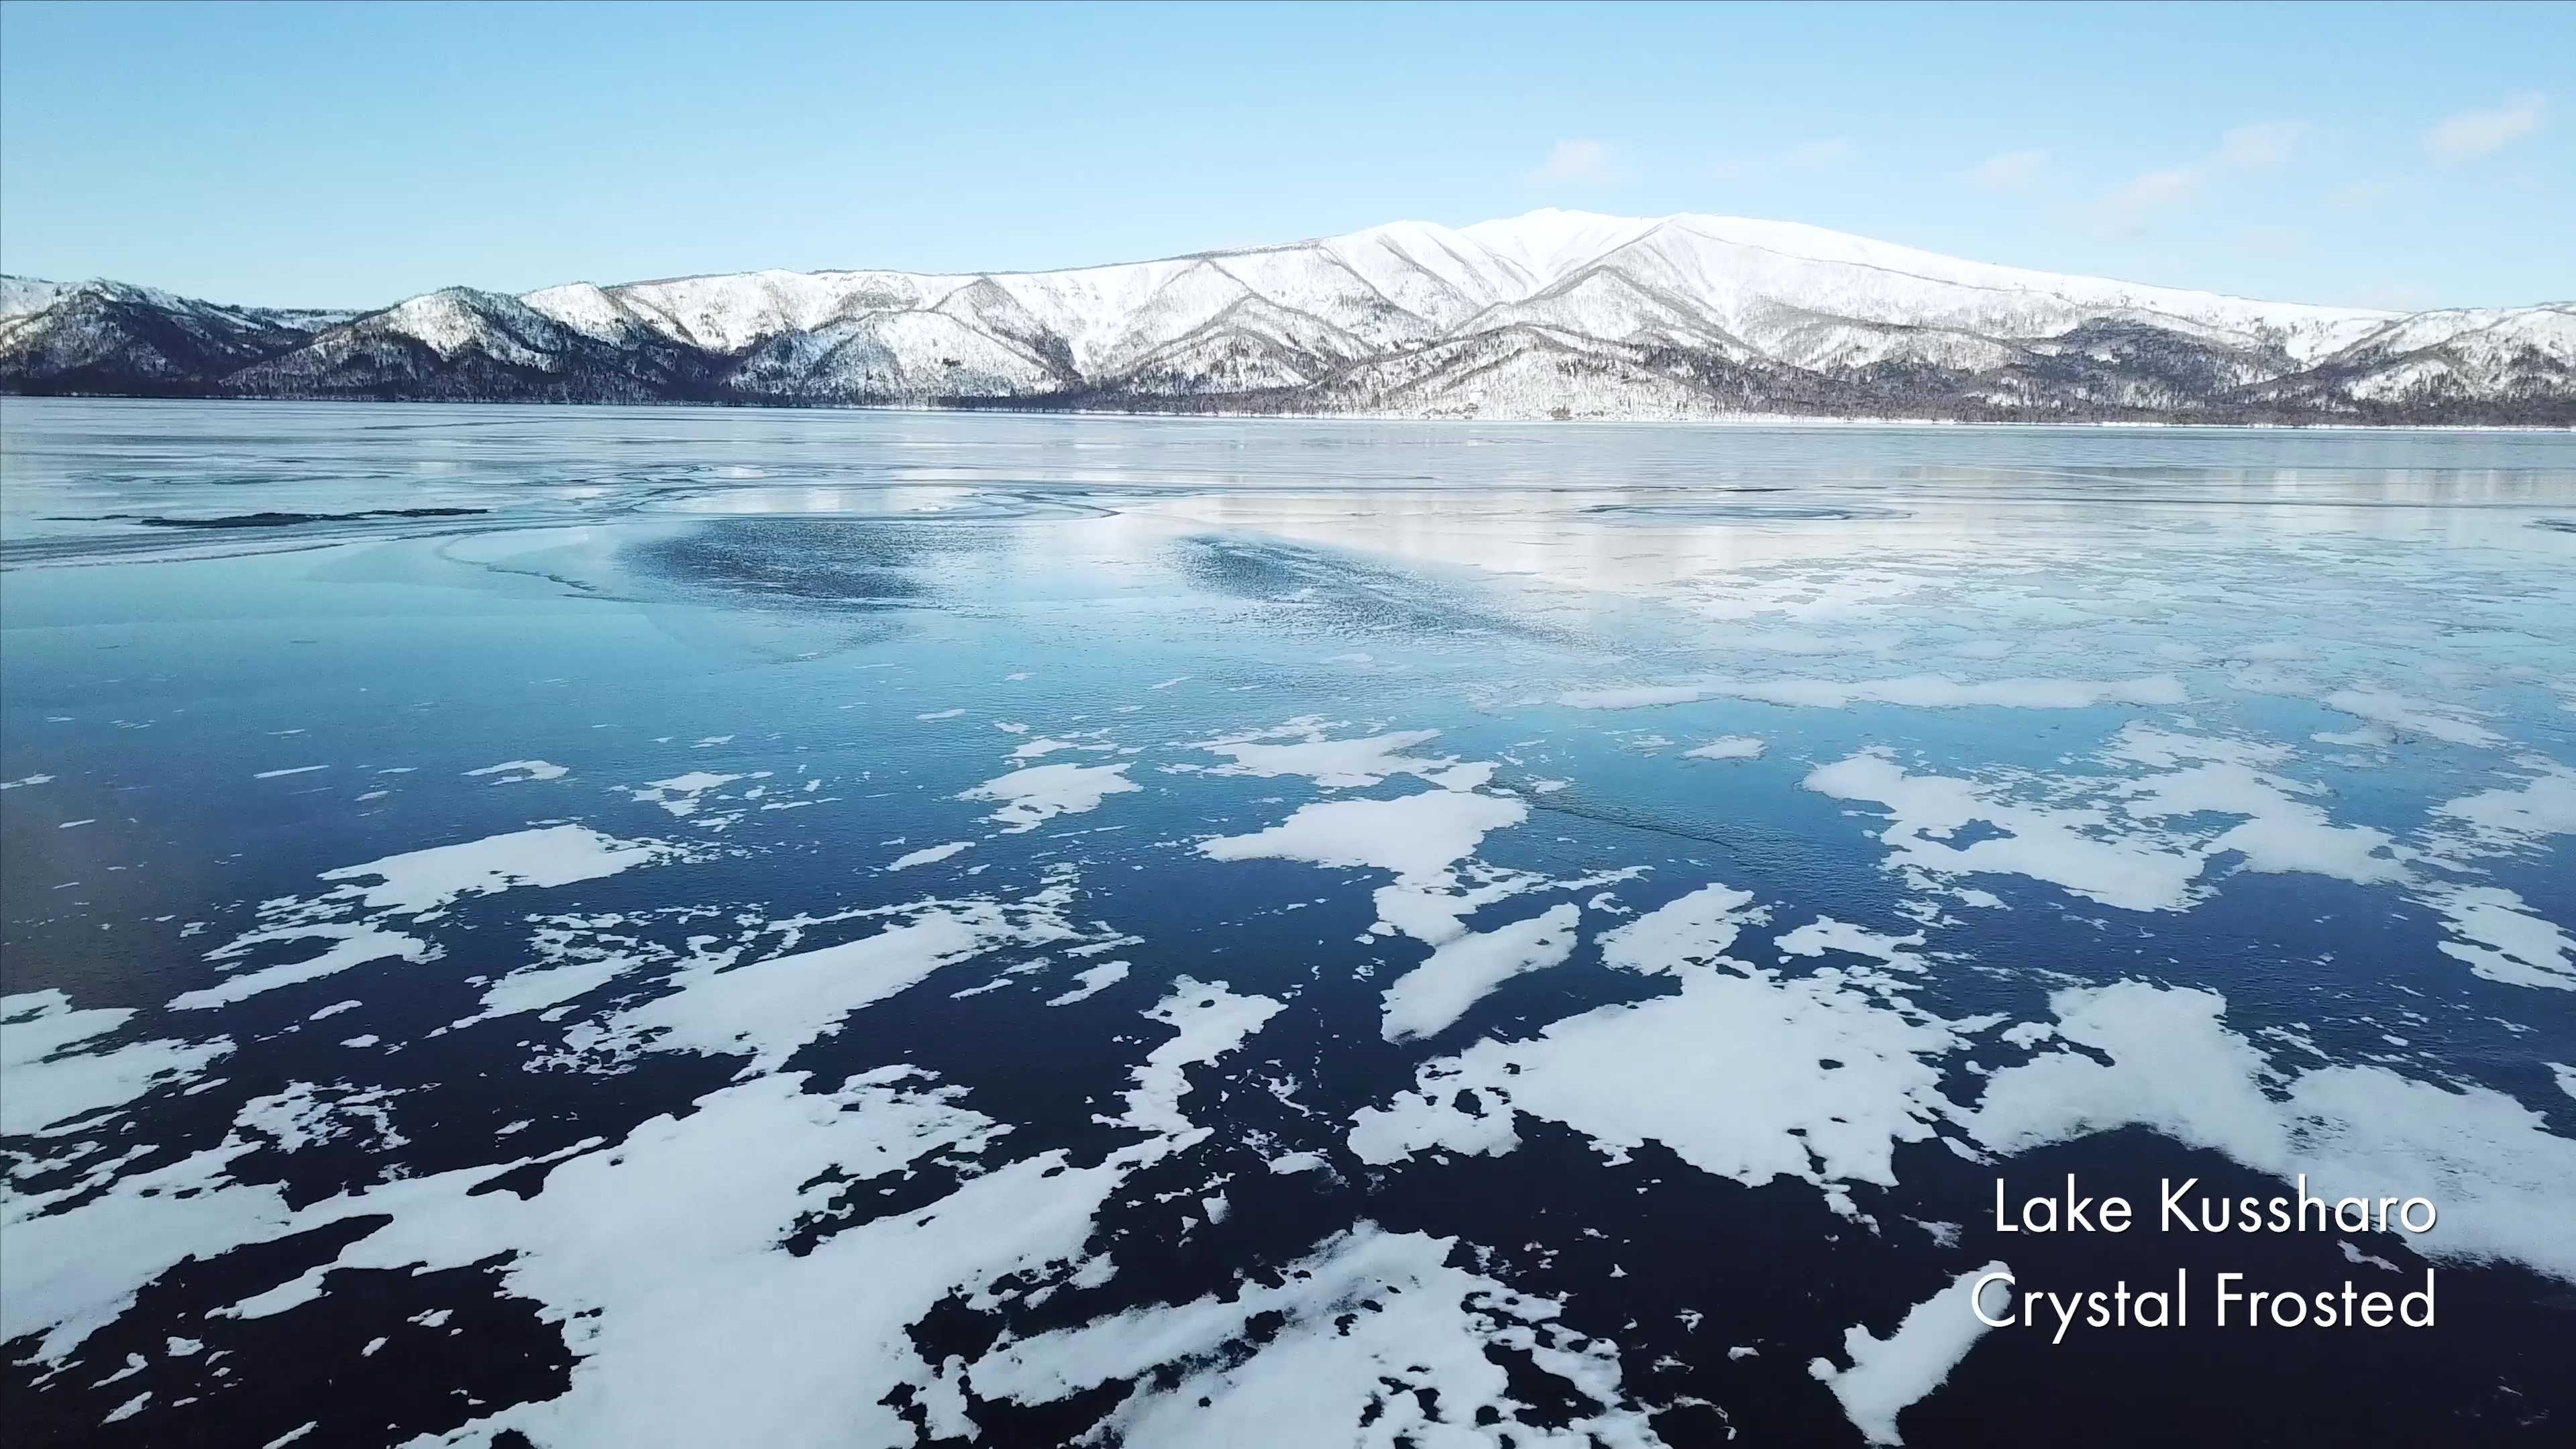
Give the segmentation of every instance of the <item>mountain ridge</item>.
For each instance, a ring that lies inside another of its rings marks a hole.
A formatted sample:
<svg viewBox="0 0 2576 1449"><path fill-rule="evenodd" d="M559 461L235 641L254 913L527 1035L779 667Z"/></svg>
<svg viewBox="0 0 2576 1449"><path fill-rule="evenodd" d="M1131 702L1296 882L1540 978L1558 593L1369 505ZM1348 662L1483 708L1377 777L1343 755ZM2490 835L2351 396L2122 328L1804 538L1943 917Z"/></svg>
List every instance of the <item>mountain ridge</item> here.
<svg viewBox="0 0 2576 1449"><path fill-rule="evenodd" d="M1460 228L1400 221L1336 237L1048 272L759 271L545 287L518 296L453 286L358 313L225 306L116 282L0 281L0 392L264 397L1045 408L1510 418L1911 417L1965 420L2576 424L2576 304L2399 313L2276 302L1974 262L1795 223L1694 215L1639 219L1547 210Z"/></svg>

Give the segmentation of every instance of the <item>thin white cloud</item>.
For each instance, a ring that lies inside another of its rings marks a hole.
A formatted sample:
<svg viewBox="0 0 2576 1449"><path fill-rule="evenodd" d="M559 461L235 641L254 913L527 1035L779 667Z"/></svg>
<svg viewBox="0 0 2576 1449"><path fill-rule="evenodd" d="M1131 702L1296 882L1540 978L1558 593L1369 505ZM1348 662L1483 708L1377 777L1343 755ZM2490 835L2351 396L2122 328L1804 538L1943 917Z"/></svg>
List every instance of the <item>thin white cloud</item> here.
<svg viewBox="0 0 2576 1449"><path fill-rule="evenodd" d="M1782 158L1784 165L1795 170L1819 170L1836 165L1851 158L1855 153L1855 148L1847 141L1839 139L1820 139L1802 143L1789 149Z"/></svg>
<svg viewBox="0 0 2576 1449"><path fill-rule="evenodd" d="M2485 157L2538 130L2546 117L2546 96L2536 91L2511 94L2498 109L2465 111L2443 119L2425 132L2421 141L2422 149L2437 160L2456 163Z"/></svg>
<svg viewBox="0 0 2576 1449"><path fill-rule="evenodd" d="M1755 180L1784 171L1811 172L1833 168L1853 159L1860 153L1851 142L1838 138L1823 138L1802 142L1772 154L1723 158L1711 164L1707 172L1712 179L1727 181Z"/></svg>
<svg viewBox="0 0 2576 1449"><path fill-rule="evenodd" d="M2362 210L2385 204L2407 188L2409 178L2392 175L2366 178L2341 187L2329 196L2327 205L2336 210Z"/></svg>
<svg viewBox="0 0 2576 1449"><path fill-rule="evenodd" d="M1570 139L1557 141L1543 162L1523 178L1530 184L1548 186L1608 184L1618 179L1621 171L1620 158L1615 148L1603 142Z"/></svg>
<svg viewBox="0 0 2576 1449"><path fill-rule="evenodd" d="M2377 283L2363 287L2360 297L2361 305L2396 312L2415 312L2430 309L2438 304L2438 295L2418 282L2400 281Z"/></svg>
<svg viewBox="0 0 2576 1449"><path fill-rule="evenodd" d="M2104 201L2104 208L2114 213L2133 215L2163 209L2187 200L2203 190L2211 168L2203 163L2150 172L2140 176L2112 192Z"/></svg>
<svg viewBox="0 0 2576 1449"><path fill-rule="evenodd" d="M2305 230L2288 226L2266 225L2246 228L2233 239L2237 251L2256 256L2288 256L2302 253L2308 249L2309 237Z"/></svg>
<svg viewBox="0 0 2576 1449"><path fill-rule="evenodd" d="M2006 191L2026 190L2036 182L2051 157L2046 150L2033 149L2000 153L1988 158L1966 174L1971 183L1991 190Z"/></svg>
<svg viewBox="0 0 2576 1449"><path fill-rule="evenodd" d="M2187 164L2148 172L2113 190L2096 205L2097 214L2115 229L2132 228L2148 216L2194 199L2220 176L2277 168L2290 162L2312 127L2304 121L2267 121L2238 126L2226 132L2212 154Z"/></svg>
<svg viewBox="0 0 2576 1449"><path fill-rule="evenodd" d="M2310 129L2305 122L2259 122L2231 129L2223 138L2216 159L2221 166L2244 170L2267 169L2287 164L2294 157L2300 143Z"/></svg>

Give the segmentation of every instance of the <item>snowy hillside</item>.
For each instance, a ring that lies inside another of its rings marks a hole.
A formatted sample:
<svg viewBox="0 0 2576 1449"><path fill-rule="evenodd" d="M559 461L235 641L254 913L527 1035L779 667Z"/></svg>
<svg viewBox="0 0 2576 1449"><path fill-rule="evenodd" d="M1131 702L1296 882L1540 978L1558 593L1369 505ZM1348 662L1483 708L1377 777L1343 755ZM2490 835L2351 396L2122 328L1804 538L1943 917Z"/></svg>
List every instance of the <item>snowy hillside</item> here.
<svg viewBox="0 0 2576 1449"><path fill-rule="evenodd" d="M925 275L877 271L744 273L602 286L579 282L514 297L452 288L356 318L229 309L105 283L69 288L11 278L0 315L0 385L19 391L187 391L247 395L1090 407L1502 417L1697 417L1740 413L1935 417L2567 422L2576 419L2576 354L2568 305L2411 315L2278 303L1974 263L1793 223L1688 215L1646 220L1547 210L1457 229L1409 221L1291 245L1055 272Z"/></svg>

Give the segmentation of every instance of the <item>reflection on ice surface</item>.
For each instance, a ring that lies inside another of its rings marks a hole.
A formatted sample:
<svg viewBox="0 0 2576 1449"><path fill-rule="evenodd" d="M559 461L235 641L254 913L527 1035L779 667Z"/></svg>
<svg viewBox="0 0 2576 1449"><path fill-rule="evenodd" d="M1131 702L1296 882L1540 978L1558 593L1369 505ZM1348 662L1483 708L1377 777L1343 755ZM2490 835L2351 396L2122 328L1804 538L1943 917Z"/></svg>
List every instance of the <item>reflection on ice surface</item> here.
<svg viewBox="0 0 2576 1449"><path fill-rule="evenodd" d="M2576 452L2563 437L1921 429L1554 428L729 412L10 403L0 504L6 1191L0 1305L16 1410L45 1439L592 1444L1985 1442L1998 1413L2044 1375L2099 1442L2167 1442L2173 1407L2132 1402L2142 1353L2266 1431L2504 1442L2568 1420L2576 1329L2543 1306L2576 1282L2576 872ZM1961 1286L1998 1261L2037 1281L2170 1279L2179 1259L2305 1287L2440 1271L2449 1339L2392 1341L2364 1384L2339 1359L2182 1334L2092 1358L1968 1316ZM2150 1203L2159 1179L2436 1200L2433 1232L2062 1246L1997 1235L1980 1215L1998 1175L2044 1188L2071 1171Z"/></svg>

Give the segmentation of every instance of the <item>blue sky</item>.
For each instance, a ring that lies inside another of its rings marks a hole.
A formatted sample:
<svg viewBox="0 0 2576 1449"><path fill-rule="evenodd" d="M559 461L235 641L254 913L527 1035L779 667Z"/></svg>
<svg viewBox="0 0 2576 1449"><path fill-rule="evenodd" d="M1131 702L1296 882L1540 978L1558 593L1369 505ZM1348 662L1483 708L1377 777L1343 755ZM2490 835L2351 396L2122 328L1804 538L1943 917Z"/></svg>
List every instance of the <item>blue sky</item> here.
<svg viewBox="0 0 2576 1449"><path fill-rule="evenodd" d="M1413 8L132 6L0 4L0 269L59 279L106 275L234 302L369 306L449 283L504 289L770 267L1046 268L1319 236L1404 217L1462 224L1549 204L1640 216L1692 211L1803 221L1982 260L2294 300L2400 306L2509 304L2576 297L2576 7Z"/></svg>

